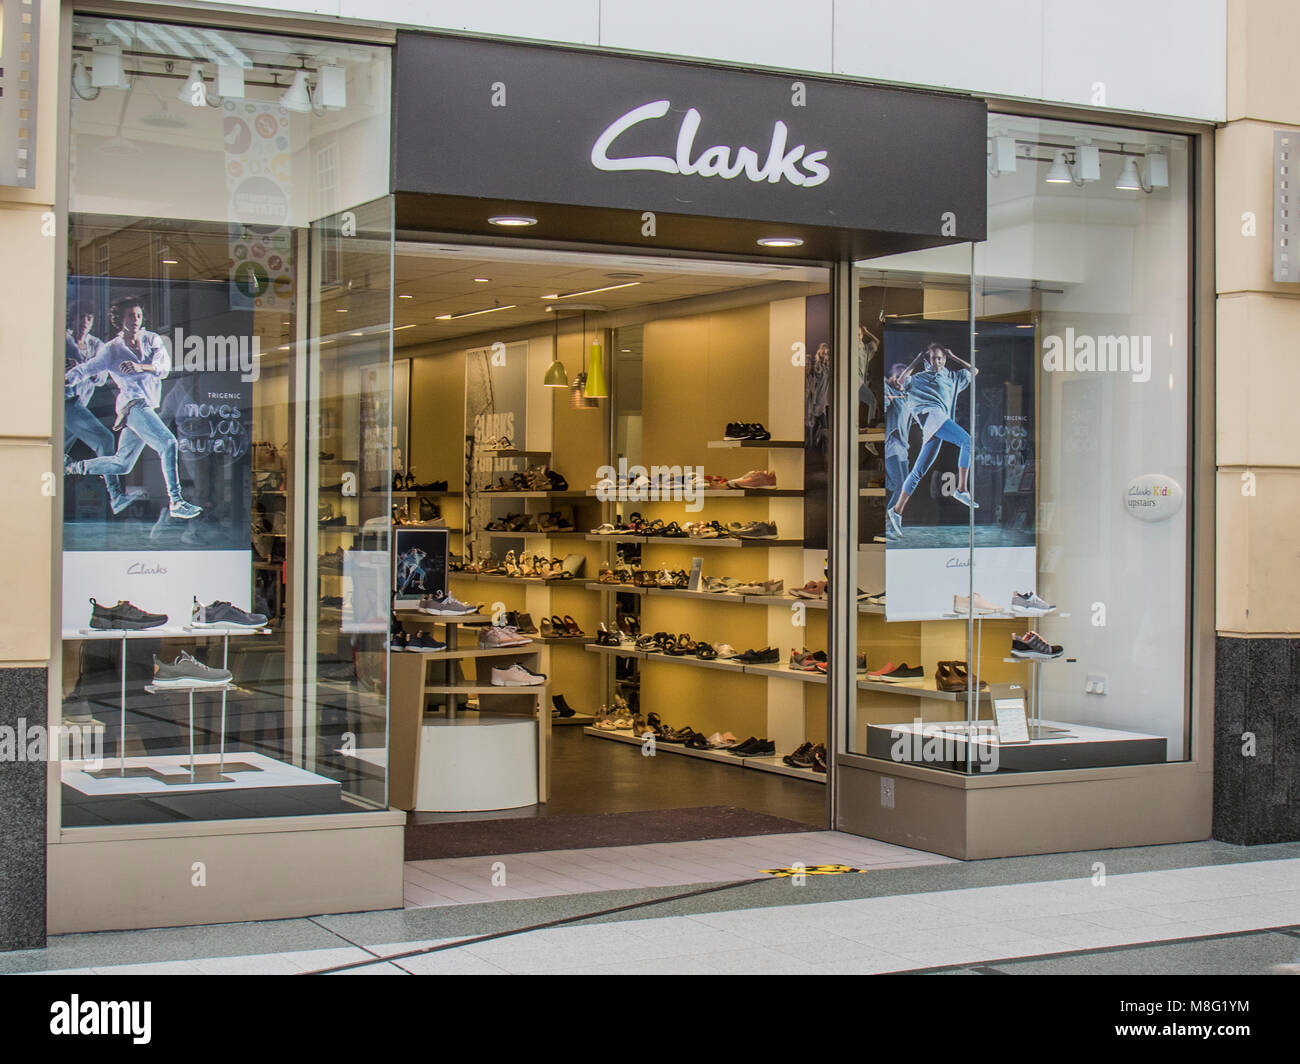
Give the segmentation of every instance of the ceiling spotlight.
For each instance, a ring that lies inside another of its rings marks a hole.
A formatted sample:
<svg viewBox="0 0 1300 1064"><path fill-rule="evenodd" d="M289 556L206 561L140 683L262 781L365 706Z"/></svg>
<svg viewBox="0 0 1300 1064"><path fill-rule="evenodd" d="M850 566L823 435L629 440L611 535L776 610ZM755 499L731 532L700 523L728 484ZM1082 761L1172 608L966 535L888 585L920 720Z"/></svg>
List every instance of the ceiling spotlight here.
<svg viewBox="0 0 1300 1064"><path fill-rule="evenodd" d="M539 297L543 300L557 300L626 288L640 285L640 281L633 281L613 285L561 294L547 294Z"/></svg>
<svg viewBox="0 0 1300 1064"><path fill-rule="evenodd" d="M160 261L166 265L179 265L179 260L165 258Z"/></svg>
<svg viewBox="0 0 1300 1064"><path fill-rule="evenodd" d="M1073 179L1067 159L1066 150L1058 149L1055 153L1054 160L1045 179L1046 183L1057 184L1073 184Z"/></svg>
<svg viewBox="0 0 1300 1064"><path fill-rule="evenodd" d="M92 52L94 61L91 73L91 85L98 88L129 89L130 85L126 78L120 45L101 45L93 48Z"/></svg>
<svg viewBox="0 0 1300 1064"><path fill-rule="evenodd" d="M178 88L177 97L181 102L190 104L195 107L205 107L209 102L207 88L200 64L194 62L191 66L189 75L185 82Z"/></svg>
<svg viewBox="0 0 1300 1064"><path fill-rule="evenodd" d="M305 70L299 70L294 75L292 83L281 97L280 102L287 110L297 113L309 113L312 109L312 102L308 85L307 74Z"/></svg>
<svg viewBox="0 0 1300 1064"><path fill-rule="evenodd" d="M329 109L343 109L346 105L346 68L331 64L322 66L317 71L316 104Z"/></svg>
<svg viewBox="0 0 1300 1064"><path fill-rule="evenodd" d="M90 74L87 70L82 56L78 54L73 59L71 84L74 92L77 97L84 100L93 100L97 98L100 92L99 88L94 87Z"/></svg>
<svg viewBox="0 0 1300 1064"><path fill-rule="evenodd" d="M222 63L217 66L217 95L224 99L242 99L245 95L245 78L243 66Z"/></svg>
<svg viewBox="0 0 1300 1064"><path fill-rule="evenodd" d="M484 277L476 277L472 279L476 283L489 283L491 278Z"/></svg>
<svg viewBox="0 0 1300 1064"><path fill-rule="evenodd" d="M1126 190L1135 191L1143 188L1136 160L1132 155L1125 158L1121 173L1114 186L1116 190Z"/></svg>
<svg viewBox="0 0 1300 1064"><path fill-rule="evenodd" d="M760 238L755 242L760 246L775 248L790 248L802 246L804 242L801 238L791 237L766 237Z"/></svg>
<svg viewBox="0 0 1300 1064"><path fill-rule="evenodd" d="M488 220L490 224L506 227L525 227L537 224L537 219L529 216L515 215L499 215L490 217Z"/></svg>
<svg viewBox="0 0 1300 1064"><path fill-rule="evenodd" d="M453 320L511 309L515 309L515 305L505 305L503 306L497 306L466 312L438 315L435 320L445 321L446 320Z"/></svg>
<svg viewBox="0 0 1300 1064"><path fill-rule="evenodd" d="M400 299L411 299L416 298L411 294L399 294L398 297Z"/></svg>

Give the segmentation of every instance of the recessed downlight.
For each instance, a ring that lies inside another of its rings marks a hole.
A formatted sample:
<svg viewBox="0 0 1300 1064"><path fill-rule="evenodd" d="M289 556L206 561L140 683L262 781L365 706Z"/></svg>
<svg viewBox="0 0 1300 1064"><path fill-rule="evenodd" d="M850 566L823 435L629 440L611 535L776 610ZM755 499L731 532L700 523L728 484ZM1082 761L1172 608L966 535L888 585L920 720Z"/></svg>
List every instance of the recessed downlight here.
<svg viewBox="0 0 1300 1064"><path fill-rule="evenodd" d="M444 314L436 316L435 320L441 321L454 320L511 309L515 309L516 305L505 305L503 306L495 306L471 311L452 314L453 313Z"/></svg>
<svg viewBox="0 0 1300 1064"><path fill-rule="evenodd" d="M489 217L488 221L490 224L507 227L525 227L535 225L538 221L535 217L520 215L500 215Z"/></svg>
<svg viewBox="0 0 1300 1064"><path fill-rule="evenodd" d="M491 278L485 277L475 277L473 279L474 283L490 283Z"/></svg>
<svg viewBox="0 0 1300 1064"><path fill-rule="evenodd" d="M400 299L411 299L416 298L411 294L399 294L398 297Z"/></svg>
<svg viewBox="0 0 1300 1064"><path fill-rule="evenodd" d="M759 246L777 248L789 248L802 246L804 242L801 238L793 237L776 236L760 238L756 241Z"/></svg>

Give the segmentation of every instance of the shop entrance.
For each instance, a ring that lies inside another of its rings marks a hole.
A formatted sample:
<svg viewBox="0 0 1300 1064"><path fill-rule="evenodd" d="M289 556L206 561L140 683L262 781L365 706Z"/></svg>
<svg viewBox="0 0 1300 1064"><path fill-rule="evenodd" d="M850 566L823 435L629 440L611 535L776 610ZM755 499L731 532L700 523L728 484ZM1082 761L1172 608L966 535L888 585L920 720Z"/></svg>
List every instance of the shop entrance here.
<svg viewBox="0 0 1300 1064"><path fill-rule="evenodd" d="M817 266L493 247L398 239L394 257L394 396L407 396L407 410L394 410L393 463L391 490L396 600L390 658L391 740L390 802L412 812L410 833L448 823L546 818L547 849L566 845L560 820L569 817L579 845L587 814L655 813L652 830L683 838L827 826L826 479L815 434L824 424L826 393L814 387L829 357L828 270Z"/></svg>

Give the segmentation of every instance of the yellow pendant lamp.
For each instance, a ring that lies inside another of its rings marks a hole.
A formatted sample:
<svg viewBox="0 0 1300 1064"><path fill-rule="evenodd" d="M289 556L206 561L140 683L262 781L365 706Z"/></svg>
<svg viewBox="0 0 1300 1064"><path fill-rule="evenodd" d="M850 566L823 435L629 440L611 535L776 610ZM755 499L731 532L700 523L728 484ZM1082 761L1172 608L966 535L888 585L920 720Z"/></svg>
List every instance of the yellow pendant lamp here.
<svg viewBox="0 0 1300 1064"><path fill-rule="evenodd" d="M593 341L590 347L590 355L585 393L587 397L594 399L609 398L609 393L603 360L603 353L601 340L598 335Z"/></svg>

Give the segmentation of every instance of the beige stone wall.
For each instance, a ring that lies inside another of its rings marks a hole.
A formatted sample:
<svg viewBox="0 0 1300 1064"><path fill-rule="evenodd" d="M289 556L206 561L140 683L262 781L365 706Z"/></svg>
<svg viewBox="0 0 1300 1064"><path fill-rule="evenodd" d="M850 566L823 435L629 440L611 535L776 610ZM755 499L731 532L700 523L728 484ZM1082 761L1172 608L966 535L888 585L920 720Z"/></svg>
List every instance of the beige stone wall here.
<svg viewBox="0 0 1300 1064"><path fill-rule="evenodd" d="M0 392L0 499L0 544L7 559L5 590L10 607L0 619L0 667L47 665L51 654L51 567L55 556L51 546L57 500L48 494L52 483L56 491L61 480L52 442L54 416L52 327L61 311L55 306L58 241L53 219L57 173L58 57L60 10L57 0L38 0L40 23L37 90L36 186L32 189L0 188L0 357L5 385Z"/></svg>
<svg viewBox="0 0 1300 1064"><path fill-rule="evenodd" d="M1300 7L1291 0L1230 0L1228 7L1227 124L1216 133L1216 377L1217 416L1216 627L1221 634L1300 634L1300 554L1295 546L1300 508L1300 315L1300 286L1272 281L1272 180L1273 130L1300 129L1300 84L1295 80L1291 44L1300 32Z"/></svg>

